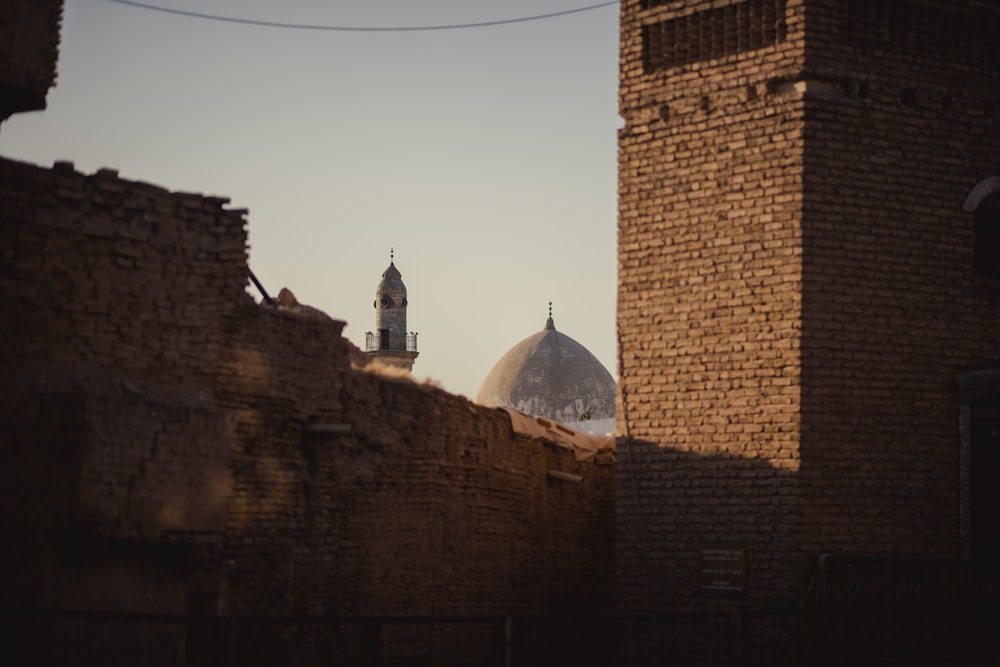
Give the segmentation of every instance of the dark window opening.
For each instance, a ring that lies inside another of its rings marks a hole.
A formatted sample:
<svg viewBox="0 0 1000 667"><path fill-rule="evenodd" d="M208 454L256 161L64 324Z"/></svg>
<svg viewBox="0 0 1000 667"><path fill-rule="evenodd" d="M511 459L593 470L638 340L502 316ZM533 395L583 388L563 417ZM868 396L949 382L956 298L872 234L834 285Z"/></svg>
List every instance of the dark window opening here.
<svg viewBox="0 0 1000 667"><path fill-rule="evenodd" d="M1000 193L995 193L980 203L976 210L975 217L974 240L975 250L974 255L975 275L982 276L1000 277Z"/></svg>
<svg viewBox="0 0 1000 667"><path fill-rule="evenodd" d="M389 350L389 329L379 329L379 350Z"/></svg>
<svg viewBox="0 0 1000 667"><path fill-rule="evenodd" d="M973 404L971 413L970 434L970 497L971 533L970 555L974 563L992 566L1000 564L1000 403L992 402L988 404Z"/></svg>

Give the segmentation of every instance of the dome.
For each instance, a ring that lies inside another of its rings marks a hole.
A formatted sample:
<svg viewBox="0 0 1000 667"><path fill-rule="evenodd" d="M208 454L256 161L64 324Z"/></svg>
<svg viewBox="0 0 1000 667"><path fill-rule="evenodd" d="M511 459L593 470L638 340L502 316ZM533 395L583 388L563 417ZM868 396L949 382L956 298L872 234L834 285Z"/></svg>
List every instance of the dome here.
<svg viewBox="0 0 1000 667"><path fill-rule="evenodd" d="M396 292L401 293L404 297L406 294L406 288L401 278L401 274L395 266L393 261L383 273L376 290L377 295L387 292Z"/></svg>
<svg viewBox="0 0 1000 667"><path fill-rule="evenodd" d="M615 415L616 386L613 377L594 355L583 346L568 336L557 331L550 315L543 330L523 340L510 349L493 367L482 384L476 398L477 403L494 407L511 407L531 415L542 417L569 424L578 422L580 414L589 408L591 419L613 419Z"/></svg>

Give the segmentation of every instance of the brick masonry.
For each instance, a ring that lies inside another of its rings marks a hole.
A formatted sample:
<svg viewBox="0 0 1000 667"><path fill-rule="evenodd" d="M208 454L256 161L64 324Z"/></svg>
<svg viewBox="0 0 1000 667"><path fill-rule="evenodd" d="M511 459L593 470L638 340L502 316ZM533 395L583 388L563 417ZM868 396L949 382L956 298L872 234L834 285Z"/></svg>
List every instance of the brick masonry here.
<svg viewBox="0 0 1000 667"><path fill-rule="evenodd" d="M613 468L576 459L571 451L514 436L507 416L430 386L354 368L362 354L340 335L343 324L315 311L259 306L247 292L245 211L229 208L225 199L165 191L160 187L121 179L111 169L84 175L65 162L48 169L0 159L0 291L5 320L0 339L0 363L4 369L0 421L6 437L0 450L0 528L9 539L3 568L7 605L185 614L193 600L206 600L223 614L240 616L492 614L564 611L569 600L603 609L610 603L613 562ZM403 642L403 653L428 650L426 635ZM578 485L551 478L549 469L583 477ZM332 433L313 432L316 424L347 426ZM288 647L273 637L262 645L277 651Z"/></svg>
<svg viewBox="0 0 1000 667"><path fill-rule="evenodd" d="M619 452L616 530L617 594L622 609L796 606L808 582L810 561L822 553L960 556L959 413L956 373L1000 364L997 280L973 275L974 219L961 205L976 184L998 172L997 62L988 29L999 20L994 5L978 2L845 3L819 0L708 2L625 0L621 9L620 170L618 321L622 345L620 429L630 437ZM746 592L726 598L698 585L699 549L722 542L746 551ZM689 40L687 47L664 43L664 34Z"/></svg>
<svg viewBox="0 0 1000 667"><path fill-rule="evenodd" d="M45 109L47 90L55 84L60 21L62 13L63 0L4 0L3 12L5 20L0 22L0 123L14 113Z"/></svg>

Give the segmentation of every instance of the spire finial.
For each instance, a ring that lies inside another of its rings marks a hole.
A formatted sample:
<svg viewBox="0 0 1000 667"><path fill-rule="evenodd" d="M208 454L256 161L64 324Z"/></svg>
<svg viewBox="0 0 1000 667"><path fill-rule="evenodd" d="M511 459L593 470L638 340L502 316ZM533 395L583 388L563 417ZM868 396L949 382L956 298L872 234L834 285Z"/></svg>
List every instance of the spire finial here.
<svg viewBox="0 0 1000 667"><path fill-rule="evenodd" d="M552 318L552 303L550 300L548 304L549 308L549 318Z"/></svg>
<svg viewBox="0 0 1000 667"><path fill-rule="evenodd" d="M394 259L394 249L392 246L390 249L390 263L393 263Z"/></svg>
<svg viewBox="0 0 1000 667"><path fill-rule="evenodd" d="M552 316L552 303L550 300L549 305L549 316L545 325L545 329L550 330L555 330L554 323Z"/></svg>

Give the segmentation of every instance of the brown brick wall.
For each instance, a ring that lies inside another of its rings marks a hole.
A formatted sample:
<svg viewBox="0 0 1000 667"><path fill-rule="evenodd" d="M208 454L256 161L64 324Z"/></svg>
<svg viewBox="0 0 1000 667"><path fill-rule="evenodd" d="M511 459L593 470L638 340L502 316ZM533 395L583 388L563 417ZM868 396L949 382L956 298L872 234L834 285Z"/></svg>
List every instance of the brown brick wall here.
<svg viewBox="0 0 1000 667"><path fill-rule="evenodd" d="M139 377L148 382L189 387L205 384L214 374L225 340L222 317L242 300L250 300L243 290L247 279L244 211L224 209L225 199L169 192L153 185L123 181L112 169L85 176L64 162L47 171L7 160L0 162L4 224L0 236L5 326L0 334L0 359L5 365L37 375L44 368L57 368L64 373L89 373L91 369Z"/></svg>
<svg viewBox="0 0 1000 667"><path fill-rule="evenodd" d="M796 358L799 344L802 167L795 158L804 145L802 100L777 96L768 84L777 76L789 75L801 66L801 7L788 2L785 39L772 45L645 75L641 62L642 24L712 10L716 3L673 3L644 12L636 2L623 4L621 101L626 125L620 134L619 325L622 340L621 385L625 397L624 420L632 442L618 458L617 593L624 608L685 604L700 595L696 584L699 547L716 542L741 543L748 553L749 591L753 597L788 595L796 583L784 568L794 548L799 392Z"/></svg>
<svg viewBox="0 0 1000 667"><path fill-rule="evenodd" d="M973 277L973 218L960 207L969 190L997 170L995 49L977 26L994 24L997 12L989 3L908 2L901 21L894 3L789 2L785 5L785 38L755 50L736 50L666 68L644 66L643 25L714 11L740 3L623 2L621 107L626 124L620 135L619 312L624 421L633 443L618 455L617 591L625 609L654 605L712 605L719 599L697 591L696 545L714 541L734 542L747 550L747 598L732 598L736 604L796 604L807 560L824 552L958 556L958 415L955 372L996 366L998 361L996 280ZM962 36L968 48L943 47Z"/></svg>
<svg viewBox="0 0 1000 667"><path fill-rule="evenodd" d="M217 406L209 379L217 375L217 359L224 344L223 317L231 303L250 300L244 291L246 254L243 212L224 209L222 199L171 193L152 185L123 181L108 169L86 177L64 162L50 170L0 159L0 291L5 323L0 332L3 397L3 523L22 548L7 552L11 603L77 608L104 606L125 611L184 611L185 588L218 587L218 563L204 571L204 558L220 559L230 458L225 416Z"/></svg>
<svg viewBox="0 0 1000 667"><path fill-rule="evenodd" d="M340 335L343 323L318 315L258 306L247 293L245 212L226 208L225 201L127 181L108 170L84 176L65 163L48 169L0 159L0 292L6 320L0 340L4 398L0 527L17 548L5 550L5 584L12 604L183 614L191 594L217 592L225 614L278 616L313 614L489 614L564 611L572 599L601 608L610 600L613 563L613 474L611 466L577 461L571 451L515 437L506 416L435 388L351 368L351 345ZM428 650L429 635L400 639L396 650L412 657ZM304 638L272 627L251 636L277 648L276 633L295 644ZM347 434L312 434L309 424L350 425ZM550 468L583 476L579 485L548 478Z"/></svg>
<svg viewBox="0 0 1000 667"><path fill-rule="evenodd" d="M4 0L0 5L0 123L15 112L44 109L48 90L55 83L59 41L59 30L63 4L62 0Z"/></svg>
<svg viewBox="0 0 1000 667"><path fill-rule="evenodd" d="M979 181L996 173L998 115L995 110L999 69L994 41L981 31L1000 21L998 9L976 1L816 4L808 60L810 72L843 83L840 90L808 98L805 165L802 387L804 521L803 550L808 553L831 552L958 556L958 408L954 375L964 369L996 366L1000 358L1000 342L994 333L1000 321L996 280L973 276L974 215L961 209L964 198ZM871 22L875 16L888 23L879 32Z"/></svg>
<svg viewBox="0 0 1000 667"><path fill-rule="evenodd" d="M612 473L609 467L575 461L572 453L513 438L508 418L499 411L481 408L434 387L344 369L344 341L324 322L250 307L237 314L242 322L223 362L235 377L221 399L234 422L233 483L225 550L235 560L229 575L231 608L235 613L466 614L542 611L567 594L609 597L612 565ZM306 429L310 423L350 424L349 435L316 435ZM549 468L584 476L583 484L571 484L547 479ZM257 353L248 367L246 350Z"/></svg>

